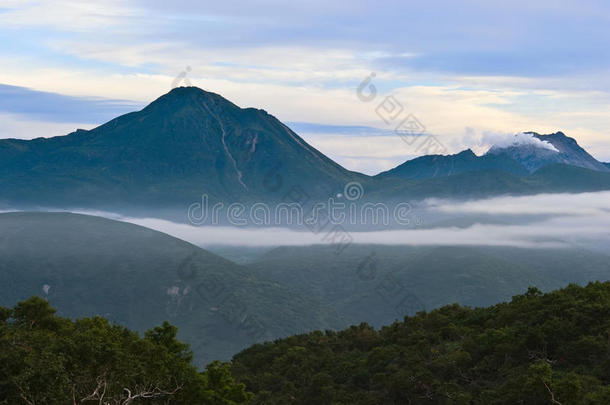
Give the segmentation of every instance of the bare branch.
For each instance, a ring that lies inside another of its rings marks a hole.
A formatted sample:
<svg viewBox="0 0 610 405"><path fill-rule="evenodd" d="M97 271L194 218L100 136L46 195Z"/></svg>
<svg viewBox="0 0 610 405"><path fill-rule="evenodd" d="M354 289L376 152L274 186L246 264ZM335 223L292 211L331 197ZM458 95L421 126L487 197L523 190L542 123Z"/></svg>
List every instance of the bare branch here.
<svg viewBox="0 0 610 405"><path fill-rule="evenodd" d="M559 405L563 405L562 403L556 400L554 394L546 383L546 382L543 381L544 386L546 387L549 392L551 396L551 399L552 403Z"/></svg>
<svg viewBox="0 0 610 405"><path fill-rule="evenodd" d="M128 405L137 399L150 399L173 395L177 392L182 389L182 386L177 386L176 388L170 391L160 389L159 387L154 387L142 388L137 394L133 395L131 391L127 388L124 388L124 391L127 392L127 398L122 401L120 405Z"/></svg>

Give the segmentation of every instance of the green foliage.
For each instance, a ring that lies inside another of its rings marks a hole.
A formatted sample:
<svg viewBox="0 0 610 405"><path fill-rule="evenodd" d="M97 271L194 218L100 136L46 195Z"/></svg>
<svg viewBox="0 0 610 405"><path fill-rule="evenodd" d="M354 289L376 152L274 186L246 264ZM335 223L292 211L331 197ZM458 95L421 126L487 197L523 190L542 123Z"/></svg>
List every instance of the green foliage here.
<svg viewBox="0 0 610 405"><path fill-rule="evenodd" d="M205 383L204 396L209 399L209 403L216 405L231 405L245 403L252 399L253 394L246 391L243 383L236 384L231 374L230 365L216 361L211 363L206 367L206 371L203 376Z"/></svg>
<svg viewBox="0 0 610 405"><path fill-rule="evenodd" d="M229 365L215 365L200 374L191 363L192 354L186 345L176 339L177 329L168 323L147 332L143 338L136 333L120 326L111 324L102 317L86 318L74 321L54 316L55 311L44 299L33 297L16 305L12 310L0 308L0 404L53 405L63 405L68 403L125 405L130 404L211 404L246 404L251 397L243 384L236 384L230 374Z"/></svg>
<svg viewBox="0 0 610 405"><path fill-rule="evenodd" d="M50 307L47 301L39 297L33 297L26 301L18 303L14 309L12 315L16 323L20 326L28 329L39 328L45 328L50 329L57 325L57 320L53 317L56 311Z"/></svg>
<svg viewBox="0 0 610 405"><path fill-rule="evenodd" d="M513 297L512 301L485 308L468 308L456 304L416 315L377 330L365 324L338 332L316 332L291 337L252 347L235 356L233 363L234 376L256 394L253 404L393 404L567 404L586 405L610 403L610 283L595 282L585 287L570 285L564 289L546 294L535 288L530 288L525 294Z"/></svg>

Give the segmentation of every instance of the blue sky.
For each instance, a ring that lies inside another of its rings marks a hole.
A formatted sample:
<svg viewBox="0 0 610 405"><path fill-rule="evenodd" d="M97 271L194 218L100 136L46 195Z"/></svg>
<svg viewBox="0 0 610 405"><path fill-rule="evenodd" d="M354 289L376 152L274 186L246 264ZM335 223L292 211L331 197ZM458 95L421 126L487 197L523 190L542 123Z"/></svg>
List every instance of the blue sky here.
<svg viewBox="0 0 610 405"><path fill-rule="evenodd" d="M610 160L610 50L610 5L602 1L368 1L240 1L224 2L192 1L99 1L91 4L68 0L52 1L0 0L0 137L28 138L66 134L79 127L92 128L119 114L137 109L169 90L174 79L189 66L188 79L194 85L219 93L241 106L263 108L283 121L295 123L296 130L316 147L349 168L372 173L386 169L418 154L391 132L396 122L386 123L375 111L384 98L392 95L406 113L414 116L453 153L470 146L479 153L489 146L485 140L529 130L545 133L561 130L574 137L600 160ZM365 103L355 93L360 83L374 71L375 100Z"/></svg>

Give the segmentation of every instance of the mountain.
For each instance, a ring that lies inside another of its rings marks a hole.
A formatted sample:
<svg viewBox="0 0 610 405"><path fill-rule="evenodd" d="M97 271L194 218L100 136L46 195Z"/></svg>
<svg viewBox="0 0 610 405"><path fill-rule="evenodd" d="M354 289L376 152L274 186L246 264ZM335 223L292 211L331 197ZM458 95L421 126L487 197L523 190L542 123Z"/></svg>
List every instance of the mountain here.
<svg viewBox="0 0 610 405"><path fill-rule="evenodd" d="M235 356L231 364L234 378L255 394L252 405L309 404L329 405L334 404L366 405L373 404L492 404L497 405L520 404L540 405L551 404L602 405L610 403L610 376L608 370L608 326L610 322L610 283L596 282L583 287L571 285L561 290L545 294L534 288L530 288L506 302L485 308L471 308L455 304L402 319L378 330L364 323L339 332L318 331L252 347Z"/></svg>
<svg viewBox="0 0 610 405"><path fill-rule="evenodd" d="M545 290L561 287L570 282L585 283L589 281L610 279L607 256L579 249L534 249L467 247L425 247L350 245L338 256L334 246L282 247L266 253L256 252L246 265L238 265L186 242L140 226L92 216L66 213L0 213L0 306L10 307L34 294L48 299L61 315L73 318L98 315L138 331L144 331L167 320L180 328L180 339L192 345L199 366L216 359L225 360L240 350L254 343L318 329L337 329L365 321L378 326L423 308L430 309L454 302L470 305L489 305L509 297L531 284ZM239 256L225 247L226 255ZM242 247L232 247L234 251L241 252Z"/></svg>
<svg viewBox="0 0 610 405"><path fill-rule="evenodd" d="M470 148L457 154L451 155L427 155L410 160L388 171L376 175L380 178L387 177L396 177L406 179L425 179L455 175L469 172L489 170L506 172L515 175L526 175L528 172L522 165L510 157L502 155L485 155L480 157L475 155Z"/></svg>
<svg viewBox="0 0 610 405"><path fill-rule="evenodd" d="M366 198L370 201L416 201L431 197L454 198L462 199L475 198L484 198L501 195L531 195L541 193L563 193L590 192L606 190L610 190L610 172L602 172L564 164L550 164L529 175L521 176L516 176L500 170L482 170L426 179L404 179L388 176L380 179L378 184L367 184Z"/></svg>
<svg viewBox="0 0 610 405"><path fill-rule="evenodd" d="M345 182L366 177L346 170L309 145L289 128L263 110L251 108L242 109L219 95L193 87L180 87L159 98L140 111L123 115L89 131L79 130L66 136L30 140L0 139L0 202L36 205L71 206L106 206L119 205L184 207L207 194L212 201L233 201L278 200L293 186L299 186L313 196L328 196L342 190Z"/></svg>
<svg viewBox="0 0 610 405"><path fill-rule="evenodd" d="M552 147L541 147L540 143L515 144L501 147L493 146L486 155L510 157L525 167L528 171L533 172L547 165L557 163L580 167L592 170L607 172L608 168L602 163L598 161L582 148L578 144L575 139L568 137L563 132L558 132L553 134L543 135L533 132L526 132L525 135L531 135L544 143L552 145Z"/></svg>
<svg viewBox="0 0 610 405"><path fill-rule="evenodd" d="M311 205L343 193L346 185L352 182L360 183L366 192L363 201L384 202L394 199L401 201L437 196L474 198L502 194L519 194L561 191L590 191L610 189L610 169L595 160L574 141L561 133L535 136L551 148L530 148L526 145L491 149L485 156L477 156L470 150L448 156L422 156L374 177L348 171L312 147L280 121L263 110L239 107L219 95L193 87L179 87L162 96L140 111L123 115L89 131L79 130L65 136L28 140L0 139L0 207L34 210L51 208L104 210L131 215L161 217L185 222L185 215L195 203L222 204L227 214L231 203L237 202L252 206L258 202L273 204L297 201ZM563 179L553 172L549 180L533 171L552 166L580 167L593 172L581 172L586 178L584 182L573 176Z"/></svg>
<svg viewBox="0 0 610 405"><path fill-rule="evenodd" d="M427 155L410 160L388 171L380 173L375 177L382 178L394 177L398 178L422 180L479 171L497 171L520 177L528 175L545 166L556 164L561 164L604 172L609 172L607 165L598 161L589 154L573 139L560 132L547 135L542 135L532 132L527 132L519 136L525 135L526 139L517 139L509 145L493 145L485 155L477 156L469 149L453 155ZM531 142L532 137L541 142Z"/></svg>
<svg viewBox="0 0 610 405"><path fill-rule="evenodd" d="M582 148L571 138L560 132L548 135L540 135L532 132L528 132L515 137L515 141L507 145L494 145L485 155L477 156L469 149L454 155L429 155L410 160L390 170L375 176L378 184L368 183L370 192L367 196L371 199L395 200L406 199L415 200L430 197L482 198L494 195L521 195L545 192L553 193L562 192L580 192L606 190L610 189L610 172L607 165L596 160Z"/></svg>
<svg viewBox="0 0 610 405"><path fill-rule="evenodd" d="M591 281L610 280L610 269L607 256L577 247L557 249L469 246L392 246L355 244L349 246L337 257L333 246L278 247L246 266L252 273L286 286L325 305L332 306L350 325L365 322L377 327L424 309L432 309L456 302L468 306L486 306L505 300L533 285L546 292L573 283L585 284Z"/></svg>
<svg viewBox="0 0 610 405"><path fill-rule="evenodd" d="M334 310L277 283L253 274L247 269L181 240L140 226L91 216L65 213L5 213L0 215L0 306L10 307L33 295L42 296L58 309L59 315L75 318L98 315L141 332L158 325L166 320L179 327L181 339L190 344L199 365L218 359L228 359L236 352L256 342L320 328L334 328L346 325Z"/></svg>

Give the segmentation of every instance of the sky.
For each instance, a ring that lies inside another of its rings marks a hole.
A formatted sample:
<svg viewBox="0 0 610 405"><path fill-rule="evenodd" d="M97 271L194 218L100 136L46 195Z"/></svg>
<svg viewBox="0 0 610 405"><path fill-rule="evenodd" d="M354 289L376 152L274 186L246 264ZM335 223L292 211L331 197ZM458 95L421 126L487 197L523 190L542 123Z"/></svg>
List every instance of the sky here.
<svg viewBox="0 0 610 405"><path fill-rule="evenodd" d="M121 114L139 109L177 85L193 85L221 94L240 106L263 108L294 129L316 148L350 169L374 174L419 155L393 132L405 117L414 117L422 132L436 136L450 154L468 148L482 154L490 145L489 140L523 131L549 133L561 130L602 161L610 161L610 4L603 1L440 1L234 1L229 2L136 0L87 2L66 0L0 0L0 138L29 138L64 135L78 128L90 129ZM388 102L396 109L387 112Z"/></svg>

